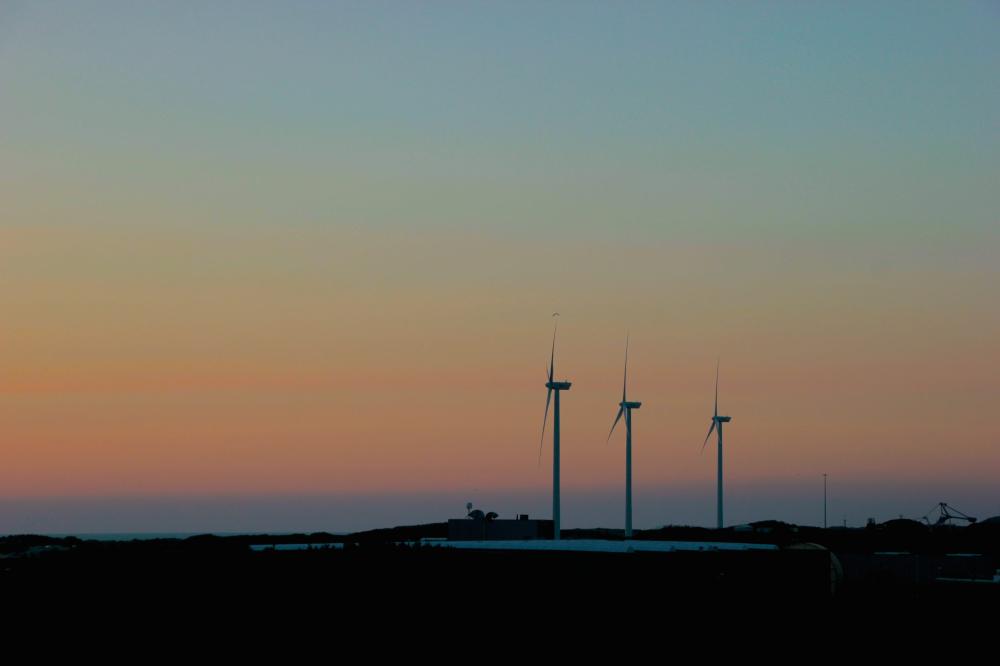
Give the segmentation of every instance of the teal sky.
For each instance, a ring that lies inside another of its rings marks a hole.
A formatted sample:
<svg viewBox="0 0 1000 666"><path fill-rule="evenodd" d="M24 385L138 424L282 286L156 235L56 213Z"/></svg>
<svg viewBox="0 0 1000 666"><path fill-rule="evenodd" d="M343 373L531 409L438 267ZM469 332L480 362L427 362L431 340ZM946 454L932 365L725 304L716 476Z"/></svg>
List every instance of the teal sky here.
<svg viewBox="0 0 1000 666"><path fill-rule="evenodd" d="M545 3L198 3L13 3L0 14L0 86L4 182L14 188L45 178L98 206L112 189L116 201L157 197L191 216L238 222L328 223L333 214L360 224L503 228L547 232L735 235L860 233L877 223L881 234L992 233L996 226L1000 103L998 9L994 3Z"/></svg>
<svg viewBox="0 0 1000 666"><path fill-rule="evenodd" d="M441 507L496 499L496 510L546 515L550 470L536 463L552 311L562 312L560 364L575 387L566 401L564 491L567 526L613 523L622 482L622 451L604 440L614 414L625 330L632 333L639 414L636 462L637 499L636 526L713 520L714 468L699 455L716 359L722 357L725 404L734 417L728 472L734 489L733 519L813 516L815 481L828 471L853 497L842 513L854 524L946 500L970 514L999 514L1000 423L989 419L1000 401L1000 218L1000 6L995 2L0 2L0 374L0 530L115 531L138 527L73 517L72 506L165 506L178 497L242 498L260 512L260 529L275 529L293 513L284 497L329 495L330 529L382 524L405 499L407 521L441 520ZM175 532L198 518L191 504L153 511Z"/></svg>

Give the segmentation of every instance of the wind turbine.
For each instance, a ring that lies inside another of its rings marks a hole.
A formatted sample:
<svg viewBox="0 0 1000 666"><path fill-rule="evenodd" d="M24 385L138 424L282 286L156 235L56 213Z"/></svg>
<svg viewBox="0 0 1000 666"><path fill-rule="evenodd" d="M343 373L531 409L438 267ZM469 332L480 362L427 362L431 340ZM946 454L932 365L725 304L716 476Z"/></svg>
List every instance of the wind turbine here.
<svg viewBox="0 0 1000 666"><path fill-rule="evenodd" d="M617 424L623 415L625 416L626 438L626 515L625 538L632 538L632 495L631 472L631 445L632 439L631 410L641 408L641 402L629 402L626 397L627 377L628 337L627 335L625 354L625 370L624 374L622 398L619 409L608 436L609 441Z"/></svg>
<svg viewBox="0 0 1000 666"><path fill-rule="evenodd" d="M718 465L717 488L717 528L722 530L723 526L723 431L722 424L732 421L730 416L719 416L718 411L719 364L717 360L717 369L714 412L711 425L702 447L703 451L713 431L718 429Z"/></svg>
<svg viewBox="0 0 1000 666"><path fill-rule="evenodd" d="M545 385L548 390L539 451L539 465L540 465L542 449L549 408L553 392L555 392L553 443L553 539L560 540L560 392L564 390L570 390L571 382L558 382L554 380L554 354L557 326L557 321L554 330L547 381ZM554 317L559 315L555 312Z"/></svg>

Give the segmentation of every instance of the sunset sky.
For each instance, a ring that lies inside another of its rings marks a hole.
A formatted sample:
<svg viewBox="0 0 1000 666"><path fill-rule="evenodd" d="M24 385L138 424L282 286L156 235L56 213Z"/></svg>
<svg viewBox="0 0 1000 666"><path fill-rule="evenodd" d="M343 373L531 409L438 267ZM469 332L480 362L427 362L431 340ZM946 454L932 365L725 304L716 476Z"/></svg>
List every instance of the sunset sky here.
<svg viewBox="0 0 1000 666"><path fill-rule="evenodd" d="M551 437L538 457L553 312L560 312L556 375L574 384L563 397L563 527L624 525L624 436L605 441L620 398L624 342L631 333L629 398L644 402L634 416L635 526L714 522L715 456L699 450L710 423L716 358L721 358L721 411L734 417L726 432L727 524L769 518L821 524L823 472L830 475L830 523L921 516L941 500L982 519L1000 512L1000 5L992 2L696 3L503 2L11 2L0 8L0 532L347 530L461 517L466 501L501 514L551 515Z"/></svg>

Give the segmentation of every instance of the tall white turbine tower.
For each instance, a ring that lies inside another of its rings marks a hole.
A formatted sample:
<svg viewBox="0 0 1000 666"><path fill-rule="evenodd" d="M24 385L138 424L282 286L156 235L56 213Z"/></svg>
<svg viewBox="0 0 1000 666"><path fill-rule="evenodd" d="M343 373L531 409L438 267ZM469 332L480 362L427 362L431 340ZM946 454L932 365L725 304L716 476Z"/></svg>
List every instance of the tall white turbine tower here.
<svg viewBox="0 0 1000 666"><path fill-rule="evenodd" d="M619 409L608 436L609 441L617 424L623 415L625 416L626 438L626 501L625 538L632 538L632 494L631 471L631 445L632 441L631 410L641 408L641 402L629 402L626 397L627 381L628 337L627 338L625 352L625 370L624 374L622 398Z"/></svg>
<svg viewBox="0 0 1000 666"><path fill-rule="evenodd" d="M722 424L732 421L730 416L719 416L718 410L719 365L717 361L717 370L715 396L715 404L714 411L710 428L703 444L702 451L704 451L705 446L713 431L718 429L718 461L717 484L717 528L722 529L724 525L723 498L723 429Z"/></svg>
<svg viewBox="0 0 1000 666"><path fill-rule="evenodd" d="M555 392L554 422L553 439L553 539L560 540L560 392L571 388L571 382L558 382L554 380L554 354L557 326L557 322L554 329L548 376L545 386L548 390L539 451L539 465L540 463L548 412L553 392ZM557 312L552 316L558 316Z"/></svg>

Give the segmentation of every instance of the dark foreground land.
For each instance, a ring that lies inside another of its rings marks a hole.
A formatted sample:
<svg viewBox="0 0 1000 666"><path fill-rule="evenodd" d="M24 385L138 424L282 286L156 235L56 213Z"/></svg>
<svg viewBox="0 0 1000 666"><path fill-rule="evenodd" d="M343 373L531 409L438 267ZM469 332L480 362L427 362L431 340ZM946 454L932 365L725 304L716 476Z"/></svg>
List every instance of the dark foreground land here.
<svg viewBox="0 0 1000 666"><path fill-rule="evenodd" d="M156 600L238 605L261 609L318 603L368 614L386 609L477 614L484 610L515 607L534 614L653 604L674 606L721 601L779 604L789 607L817 604L858 609L874 604L999 606L1000 585L991 581L1000 564L1000 528L990 525L932 529L908 523L861 530L820 530L763 522L748 532L671 528L640 532L638 539L757 542L779 545L775 551L683 551L664 553L614 553L451 550L417 540L443 537L443 523L337 536L324 533L286 536L201 537L119 542L28 536L0 537L0 589L7 607L40 601L53 605L70 600L113 600L124 608ZM564 538L621 538L615 531L570 530ZM307 550L251 549L252 544L314 544Z"/></svg>

